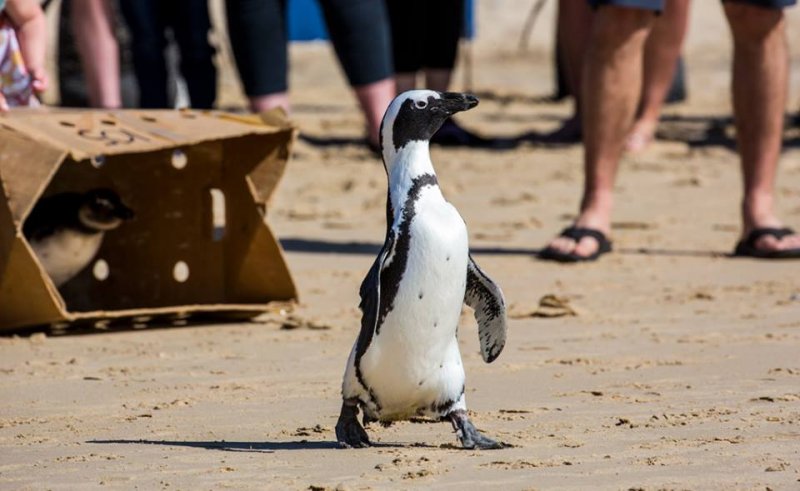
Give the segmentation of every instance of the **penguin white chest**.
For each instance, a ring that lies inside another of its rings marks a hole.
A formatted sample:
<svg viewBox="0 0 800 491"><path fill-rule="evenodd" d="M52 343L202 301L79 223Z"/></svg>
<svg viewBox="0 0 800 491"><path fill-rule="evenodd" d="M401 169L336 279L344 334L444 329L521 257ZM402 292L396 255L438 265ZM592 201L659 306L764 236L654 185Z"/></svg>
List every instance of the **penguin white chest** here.
<svg viewBox="0 0 800 491"><path fill-rule="evenodd" d="M468 257L468 238L465 223L453 206L443 200L437 189L435 193L422 193L415 205L415 211L408 228L409 242L407 263L394 300L392 310L388 313L370 347L361 360L361 366L368 385L373 389L382 406L381 419L400 419L416 414L427 414L430 408L447 401L459 401L464 385L464 374L456 334L465 292Z"/></svg>
<svg viewBox="0 0 800 491"><path fill-rule="evenodd" d="M32 247L40 262L56 286L59 287L73 277L89 264L99 250L103 237L103 233L87 234L68 229L57 230L53 235L40 240L31 242Z"/></svg>

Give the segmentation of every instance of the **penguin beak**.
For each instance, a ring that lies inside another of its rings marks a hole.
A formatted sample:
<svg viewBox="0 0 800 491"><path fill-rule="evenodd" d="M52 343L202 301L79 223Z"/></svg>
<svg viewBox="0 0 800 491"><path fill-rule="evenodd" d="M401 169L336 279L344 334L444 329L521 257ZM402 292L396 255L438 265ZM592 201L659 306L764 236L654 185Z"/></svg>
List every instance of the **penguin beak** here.
<svg viewBox="0 0 800 491"><path fill-rule="evenodd" d="M115 209L115 214L117 218L124 220L130 220L134 218L135 214L132 209L129 208L120 202Z"/></svg>
<svg viewBox="0 0 800 491"><path fill-rule="evenodd" d="M473 108L478 105L479 101L478 98L471 94L450 92L441 93L440 106L448 116L452 115L458 112L465 111Z"/></svg>

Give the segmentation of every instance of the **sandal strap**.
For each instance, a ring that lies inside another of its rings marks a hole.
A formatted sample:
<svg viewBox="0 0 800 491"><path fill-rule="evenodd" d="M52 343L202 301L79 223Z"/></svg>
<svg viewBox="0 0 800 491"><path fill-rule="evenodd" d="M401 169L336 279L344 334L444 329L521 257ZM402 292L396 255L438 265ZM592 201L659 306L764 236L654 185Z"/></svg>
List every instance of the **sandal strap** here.
<svg viewBox="0 0 800 491"><path fill-rule="evenodd" d="M564 229L560 234L561 237L565 237L573 240L577 242L586 237L594 238L599 244L609 243L606 235L598 230L588 228L571 226Z"/></svg>
<svg viewBox="0 0 800 491"><path fill-rule="evenodd" d="M761 238L767 236L771 236L779 240L796 232L792 229L787 227L779 228L774 228L766 227L755 229L749 234L745 240L746 243L752 247L754 247L756 242Z"/></svg>

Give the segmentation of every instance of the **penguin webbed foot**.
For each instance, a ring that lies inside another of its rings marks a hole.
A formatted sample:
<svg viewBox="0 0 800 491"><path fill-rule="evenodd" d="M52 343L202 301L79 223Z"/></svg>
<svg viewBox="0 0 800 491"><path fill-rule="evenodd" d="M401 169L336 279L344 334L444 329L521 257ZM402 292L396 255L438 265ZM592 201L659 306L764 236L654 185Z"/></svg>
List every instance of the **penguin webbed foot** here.
<svg viewBox="0 0 800 491"><path fill-rule="evenodd" d="M340 415L336 425L335 430L337 441L342 448L365 448L371 445L367 433L358 421L358 401L345 400L342 405Z"/></svg>
<svg viewBox="0 0 800 491"><path fill-rule="evenodd" d="M494 440L484 435L477 430L468 417L465 410L457 410L448 414L447 416L451 422L464 449L478 449L482 450L499 449L505 448L505 444Z"/></svg>

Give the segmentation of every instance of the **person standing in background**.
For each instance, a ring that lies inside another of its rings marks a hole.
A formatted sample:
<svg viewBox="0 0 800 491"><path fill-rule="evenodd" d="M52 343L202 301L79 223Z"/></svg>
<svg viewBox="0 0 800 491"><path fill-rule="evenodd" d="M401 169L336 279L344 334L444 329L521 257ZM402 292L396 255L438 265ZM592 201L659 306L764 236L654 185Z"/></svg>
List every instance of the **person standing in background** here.
<svg viewBox="0 0 800 491"><path fill-rule="evenodd" d="M366 120L368 145L376 152L380 148L379 135L380 125L384 112L395 95L395 85L392 75L392 63L388 22L384 0L319 0L334 49L350 84L354 91ZM237 66L252 112L261 112L280 107L289 113L288 78L289 63L287 47L286 0L226 0L228 30Z"/></svg>
<svg viewBox="0 0 800 491"><path fill-rule="evenodd" d="M626 140L634 123L644 78L643 59L648 38L658 21L658 14L670 0L588 0L596 9L583 68L583 103L584 184L578 217L542 250L540 258L565 262L593 261L603 254L611 252L612 246L607 236L610 232L615 178ZM741 209L742 233L733 255L769 259L800 258L800 234L783 224L775 211L775 182L781 149L788 83L789 58L784 9L795 4L797 0L723 0L722 4L732 35L734 48L732 96L737 135L737 145L743 179Z"/></svg>
<svg viewBox="0 0 800 491"><path fill-rule="evenodd" d="M211 27L207 0L120 0L121 11L131 33L134 68L140 91L140 108L165 108L173 106L169 101L167 65L164 52L167 45L166 31L171 31L180 53L180 71L187 85L191 107L202 109L212 108L216 99L217 73L213 60L214 50L208 38Z"/></svg>
<svg viewBox="0 0 800 491"><path fill-rule="evenodd" d="M676 79L676 72L688 22L689 0L665 0L663 10L653 23L653 27L647 38L643 56L644 79L635 122L626 138L625 151L636 152L644 150L653 140L664 103L672 85L685 83L681 78ZM584 58L587 51L594 15L594 7L584 0L559 0L558 11L557 47L559 59L563 62L562 69L568 91L574 98L573 116L566 121L561 128L545 137L546 141L570 143L580 141L582 132L581 114L582 108L581 98Z"/></svg>

